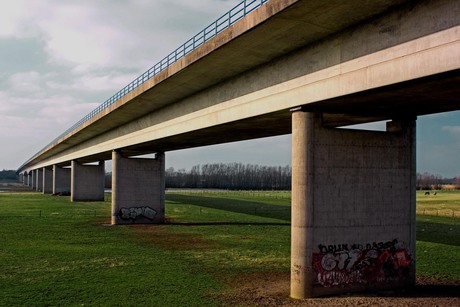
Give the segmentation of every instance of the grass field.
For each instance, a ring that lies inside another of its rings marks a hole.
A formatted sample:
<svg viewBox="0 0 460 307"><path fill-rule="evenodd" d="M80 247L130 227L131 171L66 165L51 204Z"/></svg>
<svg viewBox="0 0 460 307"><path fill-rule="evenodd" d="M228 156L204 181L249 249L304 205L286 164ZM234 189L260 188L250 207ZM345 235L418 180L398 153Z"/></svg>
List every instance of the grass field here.
<svg viewBox="0 0 460 307"><path fill-rule="evenodd" d="M430 191L428 196L424 194L428 191L417 191L417 214L422 215L460 217L460 190L458 191L438 191L434 192Z"/></svg>
<svg viewBox="0 0 460 307"><path fill-rule="evenodd" d="M104 203L70 203L68 197L47 196L36 193L20 194L0 193L0 306L84 306L220 306L220 294L231 290L231 281L241 274L257 274L262 272L288 275L290 263L290 192L207 192L167 193L166 214L168 221L167 225L110 226L110 195ZM417 216L417 275L431 278L460 281L460 217L438 215L436 201L446 209L459 210L460 193L446 193L428 196L417 194L418 202L417 212L426 213Z"/></svg>

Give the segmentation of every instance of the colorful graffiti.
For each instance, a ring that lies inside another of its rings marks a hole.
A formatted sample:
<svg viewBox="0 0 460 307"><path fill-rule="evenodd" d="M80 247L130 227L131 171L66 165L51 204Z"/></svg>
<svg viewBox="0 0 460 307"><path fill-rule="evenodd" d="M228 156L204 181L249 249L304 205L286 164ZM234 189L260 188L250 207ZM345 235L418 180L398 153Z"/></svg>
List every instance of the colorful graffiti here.
<svg viewBox="0 0 460 307"><path fill-rule="evenodd" d="M385 242L373 243L362 245L359 244L319 245L319 253L313 253L313 267L316 274L315 284L318 286L330 287L337 286L344 286L356 284L384 283L399 282L408 279L409 271L412 261L409 251L398 244L398 240L396 240Z"/></svg>
<svg viewBox="0 0 460 307"><path fill-rule="evenodd" d="M130 208L121 208L117 214L120 219L134 221L138 219L143 217L151 221L153 221L157 213L155 210L149 207L134 207Z"/></svg>

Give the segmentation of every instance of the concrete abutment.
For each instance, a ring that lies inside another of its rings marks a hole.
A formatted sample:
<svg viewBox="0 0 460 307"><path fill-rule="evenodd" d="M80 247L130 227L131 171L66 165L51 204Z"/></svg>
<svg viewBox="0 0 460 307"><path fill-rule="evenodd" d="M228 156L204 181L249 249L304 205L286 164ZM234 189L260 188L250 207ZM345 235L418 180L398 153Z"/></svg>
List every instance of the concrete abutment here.
<svg viewBox="0 0 460 307"><path fill-rule="evenodd" d="M321 113L304 112L300 109L292 112L292 219L291 242L291 297L299 299L371 289L380 289L410 286L415 283L415 119L399 120L388 123L386 131L366 131L323 127Z"/></svg>
<svg viewBox="0 0 460 307"><path fill-rule="evenodd" d="M164 223L165 201L165 157L164 153L157 153L155 159L139 158L131 158L123 157L121 152L117 151L112 151L112 224L150 223L155 224Z"/></svg>

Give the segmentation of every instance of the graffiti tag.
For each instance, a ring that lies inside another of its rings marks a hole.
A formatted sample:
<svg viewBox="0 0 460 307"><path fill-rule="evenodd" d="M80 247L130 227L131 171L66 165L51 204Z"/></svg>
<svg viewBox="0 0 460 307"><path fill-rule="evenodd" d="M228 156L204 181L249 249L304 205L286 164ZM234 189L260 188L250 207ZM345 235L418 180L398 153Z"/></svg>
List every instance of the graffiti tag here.
<svg viewBox="0 0 460 307"><path fill-rule="evenodd" d="M355 284L384 283L400 281L408 277L409 271L412 261L408 250L399 246L396 239L392 241L360 245L356 244L350 245L346 244L334 245L318 245L320 253L313 253L313 265L316 275L316 284L326 287L351 285Z"/></svg>
<svg viewBox="0 0 460 307"><path fill-rule="evenodd" d="M143 206L145 207L143 207L121 208L118 213L118 217L124 220L128 220L135 221L135 220L143 217L149 220L153 221L157 213L155 210L149 207Z"/></svg>

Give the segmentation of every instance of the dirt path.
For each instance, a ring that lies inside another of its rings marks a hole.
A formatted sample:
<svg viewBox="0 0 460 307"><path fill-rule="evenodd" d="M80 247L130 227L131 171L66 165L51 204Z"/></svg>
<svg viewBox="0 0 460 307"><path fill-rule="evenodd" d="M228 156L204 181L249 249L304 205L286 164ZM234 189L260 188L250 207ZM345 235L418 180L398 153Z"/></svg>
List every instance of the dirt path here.
<svg viewBox="0 0 460 307"><path fill-rule="evenodd" d="M384 291L377 293L369 293L351 294L334 297L329 297L301 300L294 300L289 298L289 273L257 273L238 277L228 282L233 286L233 290L216 296L223 301L225 306L446 306L453 307L460 306L460 281L451 281L429 280L418 278L416 287L412 289L392 291Z"/></svg>

